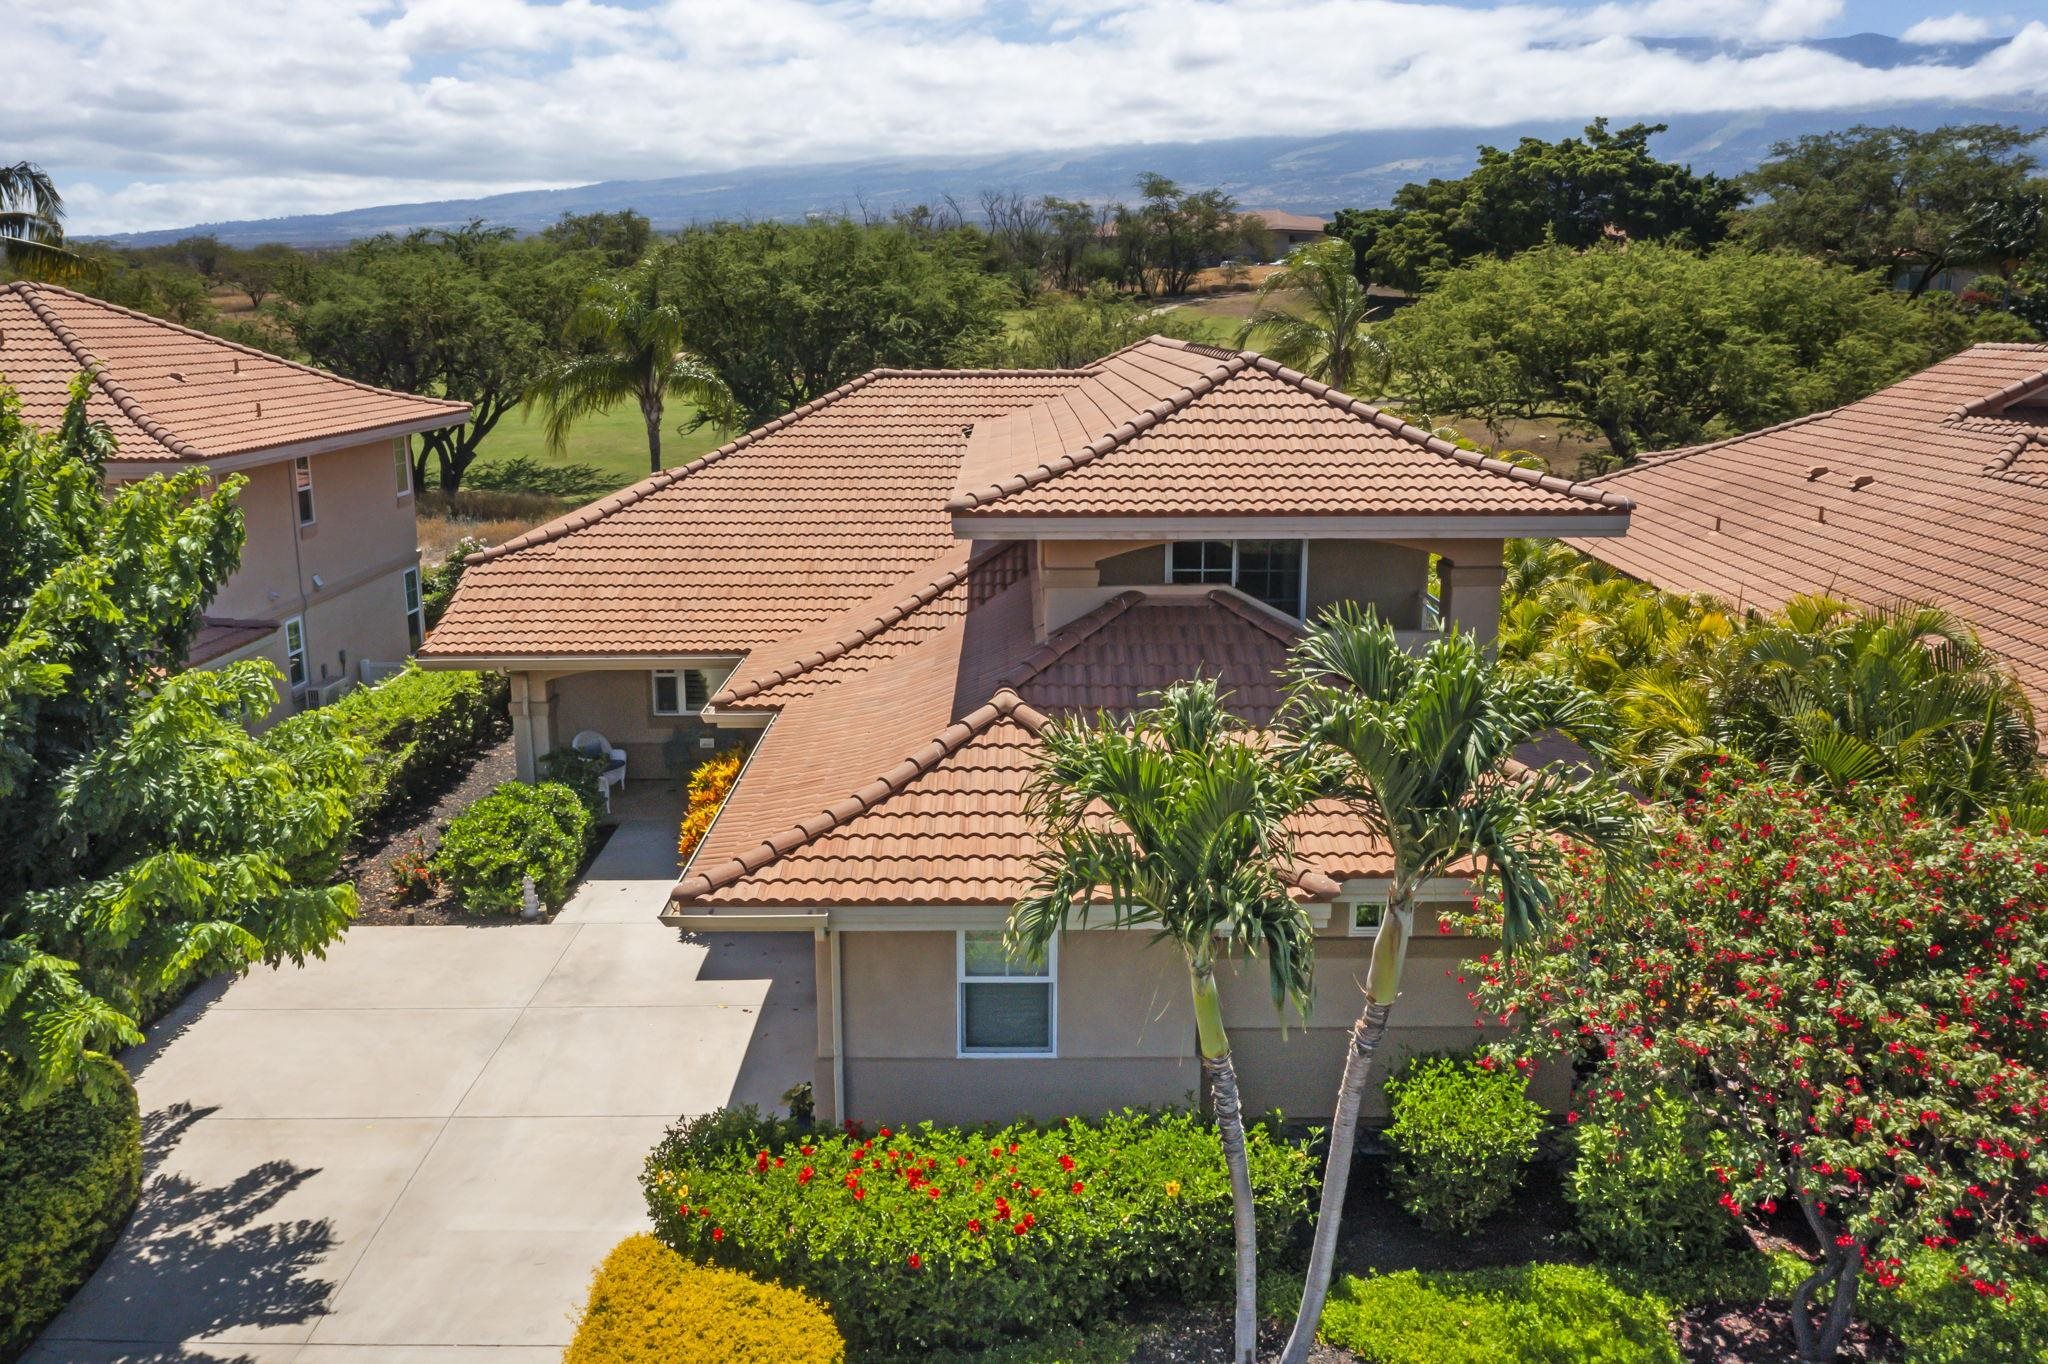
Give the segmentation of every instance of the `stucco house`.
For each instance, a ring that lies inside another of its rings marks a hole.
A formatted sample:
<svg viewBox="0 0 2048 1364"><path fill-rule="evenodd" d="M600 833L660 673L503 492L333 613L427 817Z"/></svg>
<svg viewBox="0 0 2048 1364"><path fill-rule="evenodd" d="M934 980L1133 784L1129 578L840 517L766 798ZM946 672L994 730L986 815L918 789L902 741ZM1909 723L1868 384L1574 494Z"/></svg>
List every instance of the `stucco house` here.
<svg viewBox="0 0 2048 1364"><path fill-rule="evenodd" d="M1274 209L1253 209L1244 211L1243 217L1259 220L1271 238L1276 256L1283 256L1295 247L1323 241L1328 237L1328 220L1315 216Z"/></svg>
<svg viewBox="0 0 2048 1364"><path fill-rule="evenodd" d="M1036 841L1022 795L1048 717L1140 705L1147 693L1192 674L1221 675L1241 713L1262 722L1279 701L1273 673L1306 617L1342 598L1370 602L1420 644L1441 617L1490 639L1497 625L1503 536L1624 534L1628 500L1462 450L1260 356L1154 337L1076 371L875 371L711 453L478 555L421 657L429 666L509 668L520 766L587 727L627 749L631 776L737 735L753 741L737 786L675 888L664 921L689 931L773 930L813 937L818 1027L814 1087L821 1116L978 1120L1184 1101L1200 1082L1184 968L1145 931L1070 930L1043 962L1006 962L998 940L1008 907L1027 888ZM1320 926L1318 997L1310 1027L1284 1030L1261 979L1231 979L1225 1001L1250 1108L1315 1113L1329 1103L1357 999L1351 985L1386 893L1386 853L1353 817L1333 806L1304 818L1295 881ZM1395 1026L1399 1048L1464 1044L1478 1022L1452 967L1471 944L1425 934ZM1430 902L1462 902L1466 885L1428 886ZM1427 593L1432 555L1439 561L1440 602Z"/></svg>
<svg viewBox="0 0 2048 1364"><path fill-rule="evenodd" d="M247 480L239 498L247 533L241 564L211 604L187 661L199 667L267 657L281 673L278 713L322 702L401 663L423 638L416 522L407 441L413 434L461 422L469 405L374 388L48 284L20 281L0 285L0 379L18 391L28 421L53 428L81 371L93 375L87 413L110 428L119 448L106 473L113 484L194 465Z"/></svg>

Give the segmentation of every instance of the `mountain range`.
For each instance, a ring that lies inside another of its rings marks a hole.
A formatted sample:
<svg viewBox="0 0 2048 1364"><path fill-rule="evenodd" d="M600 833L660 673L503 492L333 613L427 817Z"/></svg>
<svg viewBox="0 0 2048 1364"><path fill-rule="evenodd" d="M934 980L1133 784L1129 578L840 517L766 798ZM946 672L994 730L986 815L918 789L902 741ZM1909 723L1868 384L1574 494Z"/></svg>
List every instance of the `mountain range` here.
<svg viewBox="0 0 2048 1364"><path fill-rule="evenodd" d="M797 219L816 214L887 214L896 208L953 199L973 218L981 193L992 190L1101 202L1130 197L1139 174L1158 172L1187 185L1224 189L1243 206L1327 215L1338 208L1382 206L1407 181L1460 176L1472 167L1479 144L1510 145L1520 137L1555 138L1578 132L1584 119L1497 127L1340 131L1313 137L1258 137L948 157L876 158L837 163L756 167L428 202L386 205L322 214L208 223L107 237L124 244L151 245L204 231L236 246L275 241L311 247L419 228L454 228L476 219L531 234L567 214L635 208L663 231L718 219ZM1643 119L1670 125L1652 144L1659 156L1730 177L1755 167L1777 141L1862 123L1930 128L1948 123L2003 122L2048 134L2048 105L1988 107L1921 104L1853 110L1773 111ZM1997 42L1932 47L1866 34L1817 42L1862 65L1888 68L1920 61L1967 63ZM1677 38L1664 45L1693 51L1713 45Z"/></svg>

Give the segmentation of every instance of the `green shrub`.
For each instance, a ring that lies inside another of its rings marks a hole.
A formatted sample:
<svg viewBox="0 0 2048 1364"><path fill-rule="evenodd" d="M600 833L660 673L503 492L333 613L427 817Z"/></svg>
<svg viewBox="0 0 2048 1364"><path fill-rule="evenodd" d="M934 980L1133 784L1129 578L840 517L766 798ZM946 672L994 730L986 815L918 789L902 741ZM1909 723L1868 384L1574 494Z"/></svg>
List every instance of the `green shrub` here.
<svg viewBox="0 0 2048 1364"><path fill-rule="evenodd" d="M590 815L573 791L559 784L506 782L458 814L449 825L433 861L433 870L451 883L465 911L476 914L519 911L523 897L522 878L530 876L543 903L558 908L566 898L586 848Z"/></svg>
<svg viewBox="0 0 2048 1364"><path fill-rule="evenodd" d="M505 711L507 682L501 673L426 671L410 663L403 671L373 686L355 689L322 711L318 722L310 714L287 718L270 732L281 743L297 729L317 723L334 724L337 734L361 753L365 768L364 779L353 800L357 820L367 824L394 810L426 802L440 790L450 772L492 741L499 715Z"/></svg>
<svg viewBox="0 0 2048 1364"><path fill-rule="evenodd" d="M1513 1069L1491 1070L1472 1060L1439 1055L1415 1057L1387 1081L1392 1120L1386 1136L1395 1153L1392 1174L1402 1205L1426 1225L1440 1230L1469 1231L1506 1201L1532 1161L1544 1121L1543 1110L1527 1098L1525 1077Z"/></svg>
<svg viewBox="0 0 2048 1364"><path fill-rule="evenodd" d="M1980 1361L2036 1361L2048 1359L2048 1271L1998 1276L2004 1295L1980 1292L1972 1283L1973 1275L1954 1254L1924 1249L1906 1255L1897 1286L1887 1291L1865 1281L1857 1296L1859 1313L1896 1336L1906 1364L1976 1364Z"/></svg>
<svg viewBox="0 0 2048 1364"><path fill-rule="evenodd" d="M1579 1238L1606 1260L1648 1273L1672 1272L1714 1257L1728 1244L1731 1220L1717 1202L1721 1191L1708 1171L1729 1161L1727 1140L1706 1129L1695 1109L1681 1098L1660 1092L1642 1104L1601 1093L1586 1097L1586 1110L1572 1114L1575 1154L1566 1195L1575 1208Z"/></svg>
<svg viewBox="0 0 2048 1364"><path fill-rule="evenodd" d="M597 1269L585 1309L563 1364L843 1364L846 1347L827 1310L807 1295L728 1270L692 1264L650 1235L638 1234L620 1243Z"/></svg>
<svg viewBox="0 0 2048 1364"><path fill-rule="evenodd" d="M90 1063L89 1083L75 1085L31 1110L0 1105L0 1360L13 1360L77 1288L121 1227L137 1198L141 1172L140 1127L136 1093L119 1064L103 1059Z"/></svg>
<svg viewBox="0 0 2048 1364"><path fill-rule="evenodd" d="M1679 1356L1669 1330L1670 1305L1656 1296L1628 1291L1594 1268L1556 1263L1434 1274L1407 1271L1367 1278L1345 1277L1334 1287L1321 1323L1322 1337L1370 1364L1499 1364L1677 1364Z"/></svg>
<svg viewBox="0 0 2048 1364"><path fill-rule="evenodd" d="M744 1110L682 1123L651 1154L642 1181L658 1235L684 1253L802 1286L829 1303L850 1342L882 1351L985 1346L1096 1320L1112 1300L1164 1294L1201 1299L1227 1291L1232 1260L1230 1195L1216 1133L1203 1119L1183 1114L1124 1114L1044 1128L877 1130L874 1137L802 1128L787 1120L761 1120ZM1312 1173L1306 1153L1255 1128L1249 1146L1262 1246L1279 1247L1304 1218Z"/></svg>
<svg viewBox="0 0 2048 1364"><path fill-rule="evenodd" d="M572 748L560 748L541 756L538 765L538 775L541 781L557 783L569 788L582 802L594 822L608 813L598 780L610 764L607 757L584 753Z"/></svg>

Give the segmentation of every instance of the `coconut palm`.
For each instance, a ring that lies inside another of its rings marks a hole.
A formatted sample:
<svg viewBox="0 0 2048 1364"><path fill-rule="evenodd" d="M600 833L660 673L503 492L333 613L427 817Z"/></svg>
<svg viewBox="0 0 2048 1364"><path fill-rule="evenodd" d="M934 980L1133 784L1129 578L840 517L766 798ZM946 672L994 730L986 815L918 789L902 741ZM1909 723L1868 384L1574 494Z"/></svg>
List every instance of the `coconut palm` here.
<svg viewBox="0 0 2048 1364"><path fill-rule="evenodd" d="M1433 877L1485 875L1503 902L1505 948L1515 951L1541 926L1570 842L1590 849L1620 881L1637 839L1641 819L1635 801L1601 772L1532 771L1511 761L1517 747L1551 732L1595 743L1605 732L1604 709L1592 694L1571 683L1496 666L1468 633L1452 633L1417 657L1402 651L1392 626L1346 603L1324 613L1291 653L1289 701L1283 719L1307 752L1333 757L1347 803L1386 844L1393 860L1388 904L1369 956L1362 1013L1352 1031L1329 1139L1327 1164L1300 1313L1282 1357L1283 1364L1303 1364L1312 1345L1329 1283L1363 1091L1397 996L1420 884Z"/></svg>
<svg viewBox="0 0 2048 1364"><path fill-rule="evenodd" d="M1263 281L1252 312L1237 333L1237 344L1245 347L1257 331L1266 333L1260 348L1266 355L1317 380L1347 392L1376 391L1387 381L1387 352L1368 330L1371 311L1365 290L1353 272L1351 248L1343 242L1328 242L1296 250L1283 267Z"/></svg>
<svg viewBox="0 0 2048 1364"><path fill-rule="evenodd" d="M62 198L48 174L38 165L23 161L11 164L0 163L0 259L12 272L27 278L51 280L75 279L96 273L92 261L65 246L62 222L65 210Z"/></svg>
<svg viewBox="0 0 2048 1364"><path fill-rule="evenodd" d="M1312 798L1319 779L1305 761L1280 761L1263 736L1231 716L1214 681L1189 681L1167 688L1157 706L1121 724L1111 717L1055 722L1043 734L1044 756L1030 788L1034 812L1047 840L1032 894L1012 910L1008 932L1015 951L1036 955L1072 920L1104 915L1116 926L1151 926L1182 950L1189 975L1201 1062L1210 1089L1233 1196L1236 1279L1235 1360L1250 1364L1256 1345L1256 1224L1238 1083L1222 1015L1216 973L1220 956L1264 957L1275 1006L1306 1012L1311 980L1314 929L1290 881L1292 845L1286 822Z"/></svg>
<svg viewBox="0 0 2048 1364"><path fill-rule="evenodd" d="M549 450L560 453L574 424L629 399L637 403L645 421L651 473L662 467L661 428L667 400L674 397L693 404L702 420L730 430L742 422L731 392L715 371L684 347L681 310L672 302L673 284L662 249L637 264L589 286L569 317L564 338L577 349L538 380L528 393L545 414L544 434Z"/></svg>

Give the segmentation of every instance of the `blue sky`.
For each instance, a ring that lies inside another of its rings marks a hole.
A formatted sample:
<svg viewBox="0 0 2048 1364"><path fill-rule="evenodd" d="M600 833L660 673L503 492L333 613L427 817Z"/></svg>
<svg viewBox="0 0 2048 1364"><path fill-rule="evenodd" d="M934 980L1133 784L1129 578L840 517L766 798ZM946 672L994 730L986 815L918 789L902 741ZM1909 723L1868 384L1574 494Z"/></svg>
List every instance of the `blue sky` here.
<svg viewBox="0 0 2048 1364"><path fill-rule="evenodd" d="M115 231L738 167L909 155L967 154L1266 134L1309 137L1342 129L1502 126L1522 121L1742 112L1761 107L1842 111L1920 101L2048 108L2048 3L1926 4L1889 0L1160 0L231 0L8 0L10 67L38 75L0 87L0 161L27 157L49 167L70 199L74 232ZM1923 59L1880 72L1806 43L1866 30L1911 38ZM1942 41L2004 40L1960 57ZM1677 50L1654 41L1675 36L1712 40Z"/></svg>

